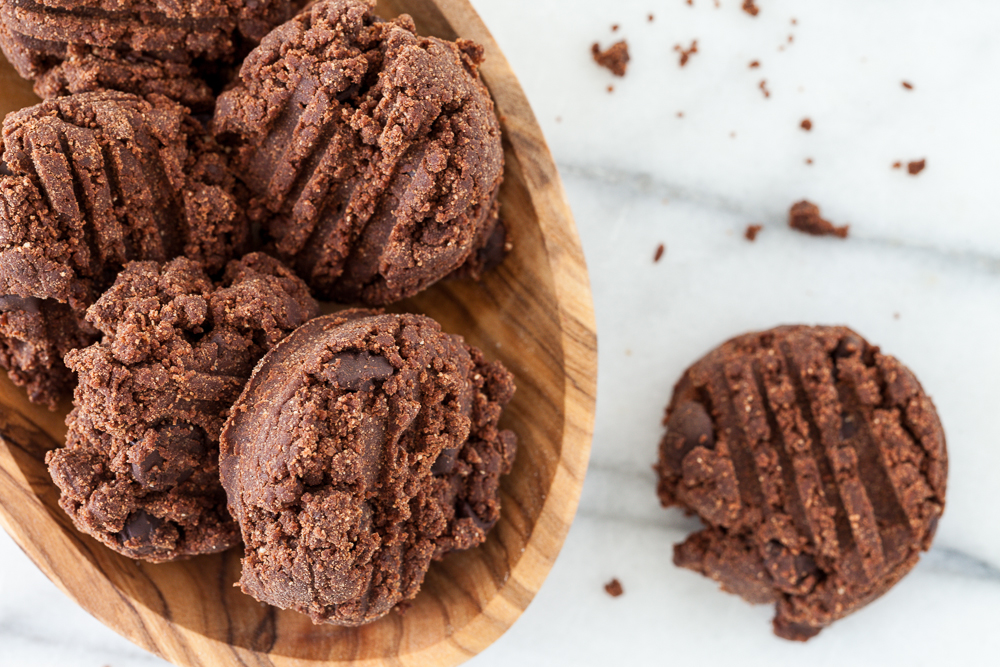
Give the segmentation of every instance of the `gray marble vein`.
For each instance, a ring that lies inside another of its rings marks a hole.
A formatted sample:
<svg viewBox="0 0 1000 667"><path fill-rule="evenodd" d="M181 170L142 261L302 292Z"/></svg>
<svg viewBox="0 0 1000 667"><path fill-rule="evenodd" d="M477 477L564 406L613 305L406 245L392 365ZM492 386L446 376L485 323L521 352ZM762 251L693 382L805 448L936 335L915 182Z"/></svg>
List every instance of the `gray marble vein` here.
<svg viewBox="0 0 1000 667"><path fill-rule="evenodd" d="M559 170L564 176L593 182L619 190L616 196L621 197L625 192L638 196L680 202L720 212L730 216L739 216L746 220L782 228L787 223L789 206L765 208L745 206L741 201L710 190L699 190L660 180L653 174L605 167L560 163ZM1000 253L987 252L971 247L953 246L914 242L903 237L888 237L866 234L863 226L856 226L851 230L851 245L864 245L888 252L906 253L914 260L929 260L951 263L965 270L979 271L994 275L1000 274Z"/></svg>

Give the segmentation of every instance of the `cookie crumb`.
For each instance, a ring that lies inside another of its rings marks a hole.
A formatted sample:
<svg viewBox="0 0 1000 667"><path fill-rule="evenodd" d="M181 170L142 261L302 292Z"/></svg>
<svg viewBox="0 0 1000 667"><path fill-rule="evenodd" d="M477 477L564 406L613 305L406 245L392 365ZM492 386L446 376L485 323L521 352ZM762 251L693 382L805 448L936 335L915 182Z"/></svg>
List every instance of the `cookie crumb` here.
<svg viewBox="0 0 1000 667"><path fill-rule="evenodd" d="M648 22L653 22L655 18L654 15L654 14L650 13L648 16Z"/></svg>
<svg viewBox="0 0 1000 667"><path fill-rule="evenodd" d="M760 67L760 63L758 60L750 61L749 68L752 68L750 69L758 68Z"/></svg>
<svg viewBox="0 0 1000 667"><path fill-rule="evenodd" d="M665 247L662 243L657 246L654 256L654 260L653 258L654 263L658 263L664 255Z"/></svg>
<svg viewBox="0 0 1000 667"><path fill-rule="evenodd" d="M792 19L791 17L791 24L793 25L797 25L797 19L793 17Z"/></svg>
<svg viewBox="0 0 1000 667"><path fill-rule="evenodd" d="M613 32L617 32L619 28L619 24L613 24L611 27L611 31Z"/></svg>
<svg viewBox="0 0 1000 667"><path fill-rule="evenodd" d="M806 118L801 121L800 126L802 130L808 131L812 131L812 121L808 118Z"/></svg>
<svg viewBox="0 0 1000 667"><path fill-rule="evenodd" d="M900 314L899 312L896 312L893 314L893 318L897 320L900 319Z"/></svg>
<svg viewBox="0 0 1000 667"><path fill-rule="evenodd" d="M844 239L848 237L849 225L837 227L821 217L819 207L809 201L803 200L793 205L790 210L789 217L789 226L793 229L812 235L821 236L829 235Z"/></svg>
<svg viewBox="0 0 1000 667"><path fill-rule="evenodd" d="M814 164L813 163L813 159L811 158L806 158L805 160L805 164L810 165Z"/></svg>
<svg viewBox="0 0 1000 667"><path fill-rule="evenodd" d="M683 118L684 116L684 112L682 111L678 111L677 113L677 117L679 118Z"/></svg>
<svg viewBox="0 0 1000 667"><path fill-rule="evenodd" d="M788 43L793 43L794 41L794 35L790 34L788 37Z"/></svg>
<svg viewBox="0 0 1000 667"><path fill-rule="evenodd" d="M618 597L622 595L624 591L621 584L617 578L613 578L611 581L606 584L604 588L608 595L614 597Z"/></svg>
<svg viewBox="0 0 1000 667"><path fill-rule="evenodd" d="M907 90L913 90L914 86L909 82L904 80L903 82L902 80L902 87Z"/></svg>
<svg viewBox="0 0 1000 667"><path fill-rule="evenodd" d="M894 162L892 166L893 169L901 169L902 165L903 164L899 161L895 162Z"/></svg>
<svg viewBox="0 0 1000 667"><path fill-rule="evenodd" d="M918 161L912 161L908 163L907 168L909 174L915 176L924 170L926 166L926 159L922 159Z"/></svg>
<svg viewBox="0 0 1000 667"><path fill-rule="evenodd" d="M561 123L562 122L562 118L561 116L557 116L555 119L556 124L557 123Z"/></svg>
<svg viewBox="0 0 1000 667"><path fill-rule="evenodd" d="M614 86L612 85L608 85L607 88L607 92L609 93L613 93L614 91Z"/></svg>
<svg viewBox="0 0 1000 667"><path fill-rule="evenodd" d="M744 236L749 241L754 242L758 234L763 228L763 226L759 224L752 224L747 226Z"/></svg>
<svg viewBox="0 0 1000 667"><path fill-rule="evenodd" d="M680 53L679 66L683 67L687 64L692 54L698 53L697 44L697 40L692 40L690 47L686 50L679 44L675 44L674 50Z"/></svg>
<svg viewBox="0 0 1000 667"><path fill-rule="evenodd" d="M607 50L601 51L599 44L595 42L592 46L591 50L594 61L601 66L606 68L612 72L615 76L623 77L626 73L628 63L630 59L627 42L624 39L610 46Z"/></svg>
<svg viewBox="0 0 1000 667"><path fill-rule="evenodd" d="M754 0L744 0L742 7L743 11L755 17L759 14L759 8L755 4Z"/></svg>
<svg viewBox="0 0 1000 667"><path fill-rule="evenodd" d="M766 85L766 79L762 79L759 84L759 88L760 88L765 98L770 98L770 93Z"/></svg>

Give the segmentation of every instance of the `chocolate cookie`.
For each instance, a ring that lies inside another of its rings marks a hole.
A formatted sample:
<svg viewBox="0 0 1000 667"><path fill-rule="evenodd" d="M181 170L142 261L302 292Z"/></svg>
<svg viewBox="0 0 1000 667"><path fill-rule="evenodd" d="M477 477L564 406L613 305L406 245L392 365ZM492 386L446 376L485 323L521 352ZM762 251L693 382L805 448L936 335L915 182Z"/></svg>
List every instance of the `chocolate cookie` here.
<svg viewBox="0 0 1000 667"><path fill-rule="evenodd" d="M0 176L0 295L19 297L22 301L7 299L6 314L0 318L1 347L7 350L0 360L17 383L30 386L33 400L52 405L68 388L68 374L59 359L70 348L96 340L92 329L78 326L88 305L113 282L122 265L131 260L167 260L180 254L201 261L215 273L245 244L248 224L234 192L238 186L228 167L226 155L182 106L154 94L145 99L124 93L103 92L75 95L45 102L8 115L4 122L2 159L8 172ZM30 353L18 353L27 339ZM22 333L31 327L30 339Z"/></svg>
<svg viewBox="0 0 1000 667"><path fill-rule="evenodd" d="M733 338L690 367L678 383L666 414L667 433L660 445L658 494L664 506L676 505L697 514L707 526L675 547L674 562L719 581L724 589L754 603L775 603L774 632L787 639L808 640L823 628L881 596L916 565L920 552L929 548L945 503L947 456L944 433L931 400L907 368L845 327L790 326Z"/></svg>
<svg viewBox="0 0 1000 667"><path fill-rule="evenodd" d="M47 454L51 476L62 492L60 503L80 530L89 533L117 551L131 557L157 562L226 549L238 542L238 532L228 514L218 472L218 439L224 420L259 359L284 336L316 314L317 306L304 283L276 260L258 253L230 262L220 283L213 283L198 263L181 257L164 265L154 262L128 263L114 284L89 310L86 318L104 334L102 342L68 353L65 363L79 375L66 447Z"/></svg>
<svg viewBox="0 0 1000 667"><path fill-rule="evenodd" d="M97 340L98 332L84 320L82 312L76 311L67 304L48 299L10 295L0 297L0 367L6 368L14 383L25 388L31 401L53 407L60 396L67 395L73 384L73 376L63 363L63 356L71 350L89 345Z"/></svg>
<svg viewBox="0 0 1000 667"><path fill-rule="evenodd" d="M229 417L221 438L220 471L233 516L240 525L246 549L240 586L260 601L308 614L314 621L353 626L380 618L399 602L415 598L432 560L480 544L499 517L499 478L510 470L517 446L515 434L497 429L497 420L515 391L511 376L499 362L487 363L479 350L465 344L460 336L445 334L434 320L420 315L382 315L356 309L312 320L275 347L261 362Z"/></svg>
<svg viewBox="0 0 1000 667"><path fill-rule="evenodd" d="M44 98L109 89L141 94L158 93L195 108L211 109L214 95L202 77L215 64L233 61L254 46L272 27L288 19L303 2L296 0L262 0L251 2L233 2L229 0L200 0L196 2L164 2L153 0L90 0L82 3L69 0L0 0L0 47L21 75L36 82L35 92Z"/></svg>
<svg viewBox="0 0 1000 667"><path fill-rule="evenodd" d="M412 21L407 15L385 22L372 15L374 2L366 0L327 0L318 2L268 35L243 63L239 84L219 97L215 119L216 133L237 147L239 171L252 192L251 217L261 220L277 255L290 263L322 299L383 305L413 295L472 260L481 264L478 251L491 243L503 249L502 229L497 230L497 197L504 161L499 124L489 94L478 74L483 48L463 39L454 43L416 36Z"/></svg>

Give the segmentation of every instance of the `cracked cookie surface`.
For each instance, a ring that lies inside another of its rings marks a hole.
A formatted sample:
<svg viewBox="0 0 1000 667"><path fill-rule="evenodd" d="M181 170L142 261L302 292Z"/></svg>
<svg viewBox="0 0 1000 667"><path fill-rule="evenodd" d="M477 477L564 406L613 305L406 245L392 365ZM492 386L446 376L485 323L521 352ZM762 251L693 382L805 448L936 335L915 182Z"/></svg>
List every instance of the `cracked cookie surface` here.
<svg viewBox="0 0 1000 667"><path fill-rule="evenodd" d="M483 249L505 248L503 226L498 224L498 194L504 162L499 123L489 94L478 73L483 48L464 39L453 42L417 36L411 19L406 15L384 22L372 14L374 3L361 0L325 0L314 4L267 36L243 63L239 84L219 97L214 123L219 139L236 145L239 171L252 193L250 216L261 221L276 254L297 270L321 298L349 303L385 304L410 296L463 267L477 277L484 271Z"/></svg>
<svg viewBox="0 0 1000 667"><path fill-rule="evenodd" d="M154 262L128 263L114 284L88 311L88 320L104 334L100 342L66 355L67 366L78 375L66 447L49 453L47 460L53 479L62 492L60 504L80 529L127 556L157 562L226 549L239 542L238 532L227 511L218 471L218 437L230 406L240 394L257 361L283 337L316 314L317 306L304 283L277 260L256 252L229 264L220 283L213 282L198 263L181 257L164 265Z"/></svg>
<svg viewBox="0 0 1000 667"><path fill-rule="evenodd" d="M315 621L352 626L378 619L400 602L415 598L432 560L482 543L500 515L499 478L510 471L517 445L514 433L497 428L500 413L515 392L512 377L499 362L489 363L460 337L444 333L436 322L421 315L386 315L356 309L311 320L272 350L259 365L228 420L221 439L220 472L234 518L239 523L246 546L241 582L242 589L261 601L307 614Z"/></svg>
<svg viewBox="0 0 1000 667"><path fill-rule="evenodd" d="M947 464L945 437L932 402L910 370L846 327L788 326L731 339L689 368L676 386L664 420L668 430L660 445L658 494L664 506L677 506L697 514L707 526L674 548L674 563L718 580L723 588L755 603L775 603L774 632L784 638L803 641L885 593L917 563L919 553L930 546L945 503Z"/></svg>
<svg viewBox="0 0 1000 667"><path fill-rule="evenodd" d="M72 387L61 357L72 348L96 340L96 332L83 324L85 309L112 283L124 263L134 260L166 261L180 254L203 262L211 272L217 272L244 247L249 229L238 195L241 189L230 171L225 153L185 108L159 95L142 98L126 93L103 92L76 95L44 102L8 115L4 122L2 158L6 172L0 176L0 294L7 300L0 321L0 360L16 383L30 387L32 400L52 405ZM33 337L24 354L25 332L30 329Z"/></svg>

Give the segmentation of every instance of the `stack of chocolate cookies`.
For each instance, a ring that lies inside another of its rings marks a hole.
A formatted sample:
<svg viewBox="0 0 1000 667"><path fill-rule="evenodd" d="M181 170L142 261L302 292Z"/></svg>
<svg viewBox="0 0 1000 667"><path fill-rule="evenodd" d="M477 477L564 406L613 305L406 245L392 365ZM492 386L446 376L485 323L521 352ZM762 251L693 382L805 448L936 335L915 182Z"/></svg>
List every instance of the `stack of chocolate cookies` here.
<svg viewBox="0 0 1000 667"><path fill-rule="evenodd" d="M502 260L507 245L497 206L505 159L494 104L478 73L483 50L472 42L419 37L409 16L381 21L371 0L324 0L303 9L298 1L155 3L139 0L89 3L0 1L0 48L45 101L5 118L0 173L0 363L31 400L53 408L72 393L67 443L46 457L63 506L79 528L125 556L156 562L217 552L247 541L242 587L259 599L309 614L314 620L351 625L372 621L416 594L432 559L480 544L499 517L499 479L512 465L517 439L496 425L515 388L509 372L426 317L355 309L320 319L317 299L374 308L408 298L447 277L479 277ZM317 574L303 589L302 567Z"/></svg>

